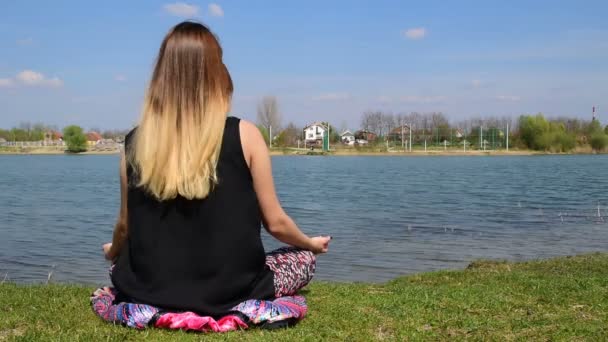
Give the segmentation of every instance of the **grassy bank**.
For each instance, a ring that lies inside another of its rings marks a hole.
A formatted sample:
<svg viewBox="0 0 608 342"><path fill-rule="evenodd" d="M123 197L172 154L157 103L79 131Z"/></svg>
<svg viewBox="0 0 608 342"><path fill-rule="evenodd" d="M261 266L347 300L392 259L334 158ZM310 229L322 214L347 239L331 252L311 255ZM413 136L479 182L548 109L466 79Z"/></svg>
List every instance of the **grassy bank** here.
<svg viewBox="0 0 608 342"><path fill-rule="evenodd" d="M608 254L592 254L581 256L523 263L475 262L465 270L428 273L400 278L385 284L347 284L315 282L306 291L310 308L309 316L295 328L278 331L255 330L208 336L211 340L354 340L358 341L379 340L459 340L463 339L508 340L606 340L608 335ZM26 286L5 284L0 286L0 339L89 340L164 340L168 339L199 340L203 335L190 333L156 330L137 331L103 323L92 313L87 298L94 288L72 285Z"/></svg>

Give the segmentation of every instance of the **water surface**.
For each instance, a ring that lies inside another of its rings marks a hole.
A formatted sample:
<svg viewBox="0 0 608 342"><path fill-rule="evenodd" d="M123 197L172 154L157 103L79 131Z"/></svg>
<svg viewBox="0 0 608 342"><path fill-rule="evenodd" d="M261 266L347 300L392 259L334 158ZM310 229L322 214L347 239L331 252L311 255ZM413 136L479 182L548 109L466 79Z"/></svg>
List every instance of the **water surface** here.
<svg viewBox="0 0 608 342"><path fill-rule="evenodd" d="M460 268L477 258L520 260L573 254L591 251L608 251L608 191L608 155L594 156L432 157L273 157L273 165L278 194L285 209L308 235L327 234L334 236L329 254L320 258L317 273L319 279L342 281L385 281L400 275L432 270ZM44 282L51 270L55 281L103 284L108 281L100 244L109 241L119 205L118 156L0 156L0 279L7 273L9 279L18 282ZM278 247L278 243L265 234L264 241L268 249Z"/></svg>

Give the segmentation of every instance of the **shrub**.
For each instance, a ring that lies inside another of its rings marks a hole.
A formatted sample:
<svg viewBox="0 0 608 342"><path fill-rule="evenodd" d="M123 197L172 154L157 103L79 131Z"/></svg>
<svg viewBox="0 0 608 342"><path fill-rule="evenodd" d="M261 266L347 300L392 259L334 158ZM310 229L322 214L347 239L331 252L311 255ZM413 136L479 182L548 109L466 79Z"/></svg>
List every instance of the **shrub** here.
<svg viewBox="0 0 608 342"><path fill-rule="evenodd" d="M74 125L70 125L72 126L65 127L63 131L64 140L66 143L69 152L75 153L84 152L87 150L87 139L81 127Z"/></svg>
<svg viewBox="0 0 608 342"><path fill-rule="evenodd" d="M590 141L591 146L595 151L599 151L604 150L607 146L608 148L608 135L607 135L603 133L597 133L593 135L592 134Z"/></svg>

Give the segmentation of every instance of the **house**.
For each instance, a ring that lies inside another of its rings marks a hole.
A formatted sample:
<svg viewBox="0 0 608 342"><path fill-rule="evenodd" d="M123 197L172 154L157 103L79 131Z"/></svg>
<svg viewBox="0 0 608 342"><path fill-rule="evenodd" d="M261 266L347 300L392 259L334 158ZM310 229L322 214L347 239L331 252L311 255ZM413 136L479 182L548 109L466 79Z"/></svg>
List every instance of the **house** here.
<svg viewBox="0 0 608 342"><path fill-rule="evenodd" d="M365 141L365 143L370 142L372 142L376 140L377 136L375 133L365 130L360 130L354 133L354 135L355 139L357 143Z"/></svg>
<svg viewBox="0 0 608 342"><path fill-rule="evenodd" d="M389 132L389 140L394 141L396 141L409 140L410 130L410 129L409 125L401 125L403 126L396 127Z"/></svg>
<svg viewBox="0 0 608 342"><path fill-rule="evenodd" d="M88 145L95 145L99 143L103 138L102 137L99 133L93 131L91 132L86 133L86 136Z"/></svg>
<svg viewBox="0 0 608 342"><path fill-rule="evenodd" d="M348 145L354 145L355 141L355 137L353 133L347 130L341 134L340 137L341 138L341 142Z"/></svg>
<svg viewBox="0 0 608 342"><path fill-rule="evenodd" d="M47 142L58 142L63 140L63 136L60 132L52 130L48 130L50 131L46 131L44 135L44 141Z"/></svg>
<svg viewBox="0 0 608 342"><path fill-rule="evenodd" d="M319 122L316 122L309 125L304 128L305 142L308 144L321 144L325 133L327 129L325 125Z"/></svg>
<svg viewBox="0 0 608 342"><path fill-rule="evenodd" d="M6 139L0 137L0 145L5 145L7 143Z"/></svg>

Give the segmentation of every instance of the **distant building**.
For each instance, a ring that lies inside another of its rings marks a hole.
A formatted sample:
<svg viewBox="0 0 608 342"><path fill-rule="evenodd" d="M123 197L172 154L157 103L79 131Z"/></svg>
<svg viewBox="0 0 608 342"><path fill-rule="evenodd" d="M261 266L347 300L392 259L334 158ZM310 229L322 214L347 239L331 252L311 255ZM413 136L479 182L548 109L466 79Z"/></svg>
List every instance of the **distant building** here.
<svg viewBox="0 0 608 342"><path fill-rule="evenodd" d="M408 125L401 125L403 126L396 127L392 129L389 133L389 140L394 141L409 140L410 128Z"/></svg>
<svg viewBox="0 0 608 342"><path fill-rule="evenodd" d="M7 141L5 140L7 139L1 138L0 139L0 145L2 145L6 144Z"/></svg>
<svg viewBox="0 0 608 342"><path fill-rule="evenodd" d="M341 139L341 142L348 145L353 145L355 142L355 137L353 133L347 130L340 135Z"/></svg>
<svg viewBox="0 0 608 342"><path fill-rule="evenodd" d="M361 142L364 144L375 141L377 137L378 136L374 133L366 130L360 130L354 133L355 140L357 143Z"/></svg>
<svg viewBox="0 0 608 342"><path fill-rule="evenodd" d="M103 139L101 135L98 133L93 131L91 132L86 133L86 136L88 145L95 145L99 143Z"/></svg>
<svg viewBox="0 0 608 342"><path fill-rule="evenodd" d="M321 144L325 133L327 129L325 125L319 122L316 122L309 125L304 128L305 140L307 144Z"/></svg>
<svg viewBox="0 0 608 342"><path fill-rule="evenodd" d="M63 136L60 132L52 130L48 130L50 131L46 131L44 135L44 141L47 142L54 142L63 141Z"/></svg>

